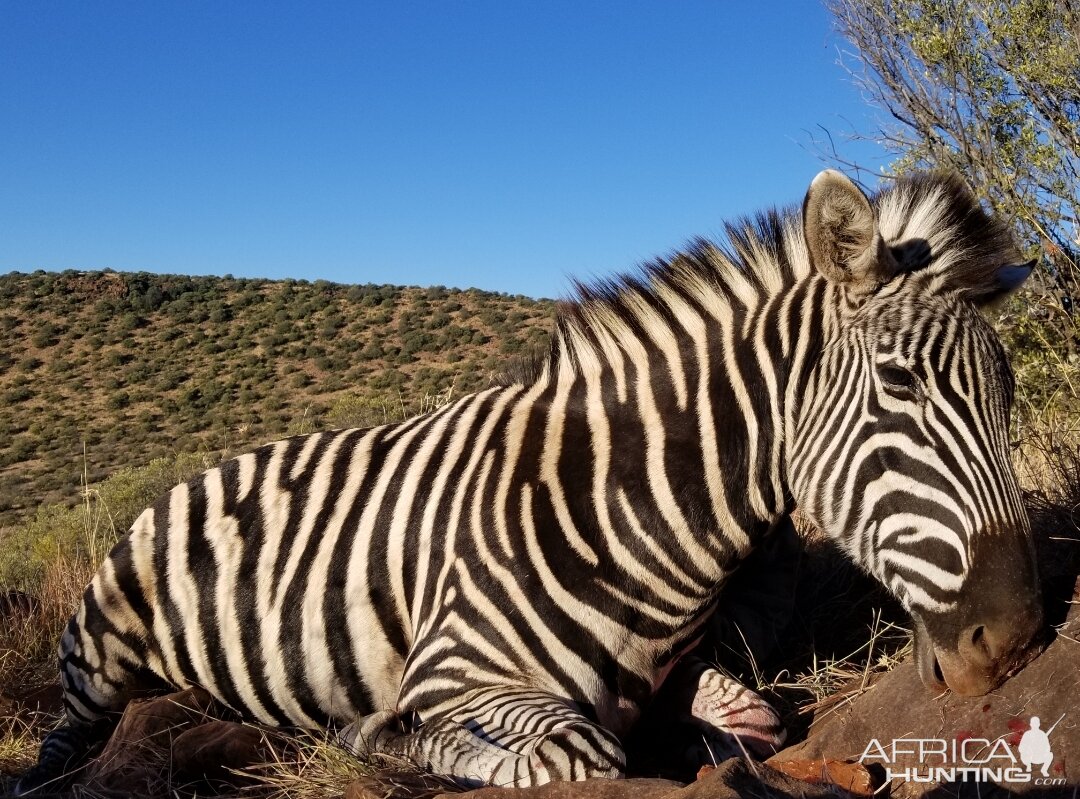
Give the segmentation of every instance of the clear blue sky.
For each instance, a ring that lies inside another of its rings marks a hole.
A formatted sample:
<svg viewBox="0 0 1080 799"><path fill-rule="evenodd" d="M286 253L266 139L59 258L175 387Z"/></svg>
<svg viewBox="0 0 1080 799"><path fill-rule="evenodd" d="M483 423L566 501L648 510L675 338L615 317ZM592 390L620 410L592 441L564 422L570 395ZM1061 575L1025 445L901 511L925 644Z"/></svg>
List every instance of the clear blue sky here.
<svg viewBox="0 0 1080 799"><path fill-rule="evenodd" d="M836 60L839 42L826 11L813 0L777 2L512 2L505 0L406 2L34 2L0 5L0 271L79 268L468 286L540 296L565 295L569 278L610 274L677 247L691 236L716 234L720 221L767 205L797 202L821 164L804 147L814 126L870 128L872 117ZM876 168L884 159L868 145L857 153Z"/></svg>

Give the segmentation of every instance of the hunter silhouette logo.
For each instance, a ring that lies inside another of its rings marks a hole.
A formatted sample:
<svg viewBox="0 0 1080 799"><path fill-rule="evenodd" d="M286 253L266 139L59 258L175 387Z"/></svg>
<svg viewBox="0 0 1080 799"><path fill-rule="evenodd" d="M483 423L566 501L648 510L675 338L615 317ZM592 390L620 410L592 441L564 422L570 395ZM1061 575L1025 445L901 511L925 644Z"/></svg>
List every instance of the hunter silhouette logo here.
<svg viewBox="0 0 1080 799"><path fill-rule="evenodd" d="M1002 736L992 740L961 734L952 739L908 738L895 739L887 743L872 738L858 761L862 764L876 763L884 767L887 781L900 780L919 783L958 782L1028 783L1041 786L1065 784L1065 777L1050 777L1050 769L1053 759L1050 736L1063 718L1064 714L1045 732L1038 716L1031 717L1026 728L1019 718L1009 724L1014 730L1025 729L1020 737ZM1033 772L1034 767L1040 767L1037 774Z"/></svg>
<svg viewBox="0 0 1080 799"><path fill-rule="evenodd" d="M1033 716L1030 721L1030 727L1022 736L1018 746L1019 755L1021 760L1030 772L1033 765L1040 765L1042 777L1049 777L1049 768L1053 760L1053 755L1049 739L1049 735L1061 720L1060 718L1049 731L1043 732L1040 728L1041 724L1039 716Z"/></svg>

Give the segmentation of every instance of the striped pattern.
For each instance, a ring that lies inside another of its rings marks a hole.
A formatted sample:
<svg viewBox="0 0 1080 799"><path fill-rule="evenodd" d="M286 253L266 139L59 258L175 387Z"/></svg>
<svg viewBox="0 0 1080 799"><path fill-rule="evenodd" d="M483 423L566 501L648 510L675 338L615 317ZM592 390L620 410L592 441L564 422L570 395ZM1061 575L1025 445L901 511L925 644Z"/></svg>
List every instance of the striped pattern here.
<svg viewBox="0 0 1080 799"><path fill-rule="evenodd" d="M849 551L899 596L909 610L944 612L955 607L971 565L971 543L982 527L989 532L1027 530L1027 517L1009 459L1008 422L1012 393L1011 374L986 368L985 364L1005 363L1004 353L991 328L958 301L944 302L945 309L925 307L899 284L882 295L882 300L896 292L889 315L878 321L876 347L853 337L850 345L864 360L889 368L903 368L923 377L911 388L868 379L850 367L851 351L839 348L827 354L821 382L807 386L819 413L805 420L813 432L795 452L792 462L793 485L819 485L800 509L825 529L852 531L845 540ZM933 330L935 335L925 340L912 339L910 330ZM858 498L858 502L836 503L836 495ZM909 475L920 475L913 485Z"/></svg>
<svg viewBox="0 0 1080 799"><path fill-rule="evenodd" d="M60 644L61 668L71 728L90 730L151 680L202 687L250 718L279 725L346 726L341 738L358 749L394 752L463 781L525 785L553 779L621 775L624 765L620 742L679 658L699 641L725 578L772 530L787 529L795 502L915 610L951 608L963 591L974 538L992 530L1027 530L1005 445L1010 379L1002 349L975 307L1009 287L999 271L1016 257L1007 236L952 179L929 176L901 183L874 201L881 248L866 275L902 270L870 291L843 282L854 267L818 263L823 244L798 212L772 212L730 229L725 246L702 241L636 276L586 288L562 312L549 356L528 380L498 385L404 424L303 436L268 445L179 486L140 517L97 574ZM774 714L757 696L704 667L692 673L688 715L714 734L766 746L782 739ZM23 788L40 783L52 742ZM917 383L917 394L887 382L906 375Z"/></svg>

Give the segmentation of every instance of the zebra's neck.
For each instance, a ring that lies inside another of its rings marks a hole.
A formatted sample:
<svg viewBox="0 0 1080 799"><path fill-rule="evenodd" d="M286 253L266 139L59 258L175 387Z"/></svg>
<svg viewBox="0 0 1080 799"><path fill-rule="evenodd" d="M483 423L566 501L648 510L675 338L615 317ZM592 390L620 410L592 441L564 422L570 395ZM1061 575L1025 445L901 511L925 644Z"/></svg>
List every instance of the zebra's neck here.
<svg viewBox="0 0 1080 799"><path fill-rule="evenodd" d="M697 588L707 594L793 504L786 477L787 432L793 429L807 364L814 361L823 323L820 312L824 283L801 270L773 265L765 279L752 279L747 269L733 270L728 260L722 286L699 271L671 271L647 284L625 285L606 299L583 302L558 329L543 377L550 399L549 419L556 419L559 458L576 463L577 492L584 518L596 513L599 534L631 529L642 553L651 548L688 555Z"/></svg>

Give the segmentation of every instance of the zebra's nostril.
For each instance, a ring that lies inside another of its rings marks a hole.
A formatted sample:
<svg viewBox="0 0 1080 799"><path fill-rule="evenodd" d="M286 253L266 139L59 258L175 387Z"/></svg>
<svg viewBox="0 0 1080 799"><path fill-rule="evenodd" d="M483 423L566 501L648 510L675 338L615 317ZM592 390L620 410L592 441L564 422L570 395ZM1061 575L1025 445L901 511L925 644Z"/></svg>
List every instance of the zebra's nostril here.
<svg viewBox="0 0 1080 799"><path fill-rule="evenodd" d="M969 663L982 666L989 666L995 659L996 653L993 638L987 629L985 625L975 625L966 629L962 634L960 644L960 652Z"/></svg>
<svg viewBox="0 0 1080 799"><path fill-rule="evenodd" d="M943 689L946 683L940 664L940 663L935 656L933 659L933 671L935 677L940 684L941 682Z"/></svg>
<svg viewBox="0 0 1080 799"><path fill-rule="evenodd" d="M989 654L985 634L985 627L981 625L976 627L972 634L972 644L977 648L981 648Z"/></svg>

